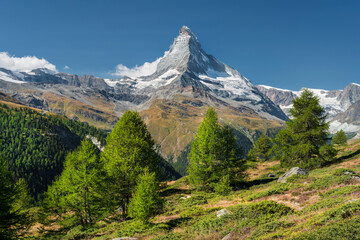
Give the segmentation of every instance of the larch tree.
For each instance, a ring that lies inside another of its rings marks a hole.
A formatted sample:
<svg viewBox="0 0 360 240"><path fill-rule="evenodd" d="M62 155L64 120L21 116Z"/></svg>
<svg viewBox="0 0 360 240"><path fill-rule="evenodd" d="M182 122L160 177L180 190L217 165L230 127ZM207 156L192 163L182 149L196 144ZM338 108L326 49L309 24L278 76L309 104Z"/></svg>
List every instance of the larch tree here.
<svg viewBox="0 0 360 240"><path fill-rule="evenodd" d="M99 151L92 143L89 139L85 139L75 151L67 155L64 164L64 169L61 175L49 188L45 195L43 202L43 206L45 210L51 213L56 213L63 218L67 219L68 225L75 225L79 224L86 227L92 224L102 216L106 209L104 208L103 191L104 177L103 166L100 160Z"/></svg>
<svg viewBox="0 0 360 240"><path fill-rule="evenodd" d="M315 96L313 92L305 89L298 98L293 100L293 107L290 112L292 119L286 122L287 127L279 132L275 139L274 151L277 157L281 160L281 164L286 167L299 166L309 168L321 166L326 162L332 160L336 154L336 152L332 146L327 143L329 123L326 122L326 115L325 110L319 105L319 98Z"/></svg>
<svg viewBox="0 0 360 240"><path fill-rule="evenodd" d="M129 202L138 180L139 175L142 174L144 169L147 168L152 172L157 172L159 157L154 149L154 142L138 112L132 111L126 111L117 123L114 129L107 139L107 144L102 154L102 158L105 164L105 168L109 177L109 184L108 186L110 199L109 200L110 207L122 210L124 216L126 216Z"/></svg>
<svg viewBox="0 0 360 240"><path fill-rule="evenodd" d="M149 222L150 217L154 216L162 207L162 202L159 196L158 189L159 191L159 183L157 180L154 172L150 173L146 168L144 173L139 176L136 187L135 186L134 194L130 201L129 206L129 215L134 218L141 220L145 224Z"/></svg>
<svg viewBox="0 0 360 240"><path fill-rule="evenodd" d="M219 125L216 112L213 108L209 108L204 119L199 128L192 143L190 154L189 153L190 164L188 169L190 182L194 185L203 187L214 190L217 184L227 182L231 183L242 178L244 170L244 162L241 158L241 152L237 145L232 129L227 125L223 128ZM230 181L225 181L227 179Z"/></svg>
<svg viewBox="0 0 360 240"><path fill-rule="evenodd" d="M252 149L250 150L248 154L248 158L253 159L261 159L265 160L265 161L269 159L270 152L271 146L271 140L266 135L262 134L255 142Z"/></svg>

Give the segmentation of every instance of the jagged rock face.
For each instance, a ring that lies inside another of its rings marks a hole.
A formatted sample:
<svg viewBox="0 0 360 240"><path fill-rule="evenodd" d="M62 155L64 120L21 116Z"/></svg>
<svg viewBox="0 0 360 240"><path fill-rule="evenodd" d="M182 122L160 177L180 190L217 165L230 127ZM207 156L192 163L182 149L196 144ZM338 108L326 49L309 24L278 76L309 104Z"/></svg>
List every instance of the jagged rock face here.
<svg viewBox="0 0 360 240"><path fill-rule="evenodd" d="M346 111L339 114L333 119L343 123L346 122L352 123L356 123L360 125L360 100L358 101L357 101L353 104L351 104L349 108Z"/></svg>
<svg viewBox="0 0 360 240"><path fill-rule="evenodd" d="M355 83L352 83L345 87L343 91L341 93L337 98L345 109L348 109L351 105L360 100L360 85Z"/></svg>
<svg viewBox="0 0 360 240"><path fill-rule="evenodd" d="M257 86L256 86L259 90L261 92L266 95L269 99L277 105L282 106L287 106L291 105L293 100L296 96L297 95L293 92L275 88L271 88L259 85Z"/></svg>

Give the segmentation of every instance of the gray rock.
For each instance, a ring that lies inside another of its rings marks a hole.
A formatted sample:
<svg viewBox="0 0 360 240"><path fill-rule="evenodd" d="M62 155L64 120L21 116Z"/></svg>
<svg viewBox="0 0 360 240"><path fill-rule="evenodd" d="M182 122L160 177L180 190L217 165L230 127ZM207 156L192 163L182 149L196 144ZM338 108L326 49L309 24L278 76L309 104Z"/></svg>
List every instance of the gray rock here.
<svg viewBox="0 0 360 240"><path fill-rule="evenodd" d="M217 217L220 218L226 215L232 214L232 212L226 209L222 209L218 211L217 212Z"/></svg>
<svg viewBox="0 0 360 240"><path fill-rule="evenodd" d="M276 174L268 174L269 179L270 178L272 178L276 177Z"/></svg>
<svg viewBox="0 0 360 240"><path fill-rule="evenodd" d="M297 167L295 167L291 169L280 177L278 180L279 183L285 183L287 182L287 178L288 178L294 175L308 175L308 172L304 169Z"/></svg>
<svg viewBox="0 0 360 240"><path fill-rule="evenodd" d="M358 176L351 176L351 179L356 179L354 180L360 181L360 177Z"/></svg>
<svg viewBox="0 0 360 240"><path fill-rule="evenodd" d="M119 238L114 238L111 240L137 240L140 238L132 237L123 237Z"/></svg>
<svg viewBox="0 0 360 240"><path fill-rule="evenodd" d="M231 231L230 233L226 235L226 236L221 239L222 240L229 240L233 239L234 235L233 231L232 233Z"/></svg>

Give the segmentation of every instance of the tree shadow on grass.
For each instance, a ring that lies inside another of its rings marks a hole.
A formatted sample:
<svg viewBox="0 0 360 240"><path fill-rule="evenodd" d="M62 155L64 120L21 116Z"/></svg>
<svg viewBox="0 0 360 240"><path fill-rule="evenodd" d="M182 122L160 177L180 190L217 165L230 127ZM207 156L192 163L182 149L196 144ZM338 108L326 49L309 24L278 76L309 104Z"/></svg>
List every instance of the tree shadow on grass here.
<svg viewBox="0 0 360 240"><path fill-rule="evenodd" d="M165 197L176 194L189 194L192 192L189 190L174 188L169 188L171 189L166 189L163 191L161 191L159 195L163 197Z"/></svg>
<svg viewBox="0 0 360 240"><path fill-rule="evenodd" d="M346 155L340 157L335 159L335 160L332 161L325 164L324 163L324 167L339 163L343 162L347 160L349 160L354 157L360 154L360 149L356 150L356 151Z"/></svg>
<svg viewBox="0 0 360 240"><path fill-rule="evenodd" d="M180 218L172 219L165 223L169 226L170 229L172 229L179 226L184 223L192 219L190 218L192 217L178 217Z"/></svg>
<svg viewBox="0 0 360 240"><path fill-rule="evenodd" d="M279 178L260 178L262 179L257 179L249 181L247 181L237 182L235 185L237 190L244 189L248 189L254 186L259 185L266 184L273 181L277 180Z"/></svg>

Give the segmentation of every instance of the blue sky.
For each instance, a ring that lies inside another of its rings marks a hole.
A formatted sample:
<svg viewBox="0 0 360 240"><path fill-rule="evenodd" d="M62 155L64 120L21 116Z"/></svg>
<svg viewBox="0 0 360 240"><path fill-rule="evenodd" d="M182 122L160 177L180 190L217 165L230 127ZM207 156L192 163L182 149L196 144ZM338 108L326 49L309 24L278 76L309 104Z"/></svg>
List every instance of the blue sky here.
<svg viewBox="0 0 360 240"><path fill-rule="evenodd" d="M163 55L172 43L182 25L188 25L198 37L204 50L218 59L235 68L254 83L296 90L303 87L330 89L341 89L351 82L360 83L360 1L353 0L339 1L326 0L298 1L293 0L203 1L188 0L176 1L171 0L131 1L94 1L88 0L56 1L0 0L0 52L7 52L15 57L34 56L45 59L56 66L59 71L80 74L91 74L102 77L110 77L118 63L131 67L155 60Z"/></svg>

